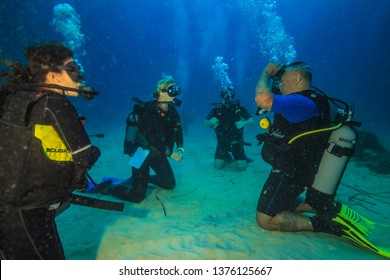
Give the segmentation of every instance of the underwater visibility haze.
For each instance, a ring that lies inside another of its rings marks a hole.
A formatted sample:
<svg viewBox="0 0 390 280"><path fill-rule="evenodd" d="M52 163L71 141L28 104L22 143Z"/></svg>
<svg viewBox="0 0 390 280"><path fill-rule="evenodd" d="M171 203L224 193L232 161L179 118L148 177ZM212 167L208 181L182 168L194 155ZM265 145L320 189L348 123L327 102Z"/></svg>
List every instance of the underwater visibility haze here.
<svg viewBox="0 0 390 280"><path fill-rule="evenodd" d="M310 65L313 71L313 83L329 95L343 99L355 105L356 117L363 122L363 128L377 132L383 141L388 142L387 122L389 118L387 89L385 82L389 73L390 50L389 36L390 2L383 0L369 2L349 0L338 1L270 0L168 0L164 1L152 0L137 1L133 0L49 1L18 1L4 0L0 5L0 56L22 61L23 49L34 41L57 40L68 43L74 50L85 71L88 82L102 94L89 105L89 109L79 107L92 122L110 122L110 118L101 115L111 115L114 124L124 116L117 113L129 109L131 96L148 99L154 90L156 81L165 73L174 76L182 89L183 108L195 118L203 118L209 108L208 103L218 101L221 83L217 80L212 67L217 57L221 57L228 66L227 74L241 102L255 111L254 88L262 68L270 59L275 58L284 63L294 60L304 61Z"/></svg>
<svg viewBox="0 0 390 280"><path fill-rule="evenodd" d="M86 128L93 135L100 133L107 135L125 130L125 120L133 104L131 97L137 97L143 100L151 100L157 82L164 75L172 75L181 89L182 106L178 109L183 119L188 121L189 129L200 133L190 133L192 142L205 131L202 122L211 108L210 103L220 102L220 93L223 88L233 86L236 92L236 97L258 123L259 119L255 115L257 107L254 101L256 83L263 68L271 60L286 64L296 61L305 61L313 70L313 84L330 96L344 100L353 106L356 120L362 122L361 130L373 132L385 148L390 148L389 109L390 102L388 82L390 75L390 0L367 1L359 0L190 0L61 0L26 0L22 1L4 0L0 2L0 57L25 63L24 49L37 41L57 40L66 43L73 51L84 71L87 84L92 86L100 93L95 99L88 101L80 99L75 101L78 112L87 117ZM90 255L75 251L68 254L72 258L110 258L112 255L96 252ZM202 155L202 167L206 157L211 170L215 141L212 137L210 142L198 145L212 147L207 155ZM123 135L119 135L116 140L115 155L122 153ZM251 137L262 131L257 124L246 130ZM257 197L263 183L262 179L257 179L257 191L250 196ZM260 147L253 156L260 162ZM251 204L246 207L254 213L257 207ZM137 255L138 258L152 258L145 255ZM65 239L65 248L72 242ZM214 216L210 216L208 220L214 223ZM106 154L99 163L110 157ZM279 258L270 254L268 258ZM129 258L125 254L118 258ZM185 136L184 143L190 143ZM180 182L185 176L179 175Z"/></svg>

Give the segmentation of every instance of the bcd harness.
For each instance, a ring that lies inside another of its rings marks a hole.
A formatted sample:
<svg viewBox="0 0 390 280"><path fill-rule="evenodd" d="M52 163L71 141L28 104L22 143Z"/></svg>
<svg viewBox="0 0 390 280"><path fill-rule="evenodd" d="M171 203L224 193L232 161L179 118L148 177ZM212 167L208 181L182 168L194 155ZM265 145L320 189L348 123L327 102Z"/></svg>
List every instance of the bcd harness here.
<svg viewBox="0 0 390 280"><path fill-rule="evenodd" d="M290 138L290 139L286 144L290 145L299 138L318 133L333 131L338 129L345 125L352 127L357 126L359 127L362 123L352 120L353 112L350 107L347 103L341 100L334 98L328 96L318 88L314 86L312 86L317 92L307 97L315 101L314 99L317 98L316 104L318 105L320 109L321 121L322 125L329 124L333 123L335 125L321 128L300 133ZM328 143L327 148L328 152L338 157L346 156L351 157L354 153L354 148L342 147L334 143ZM330 120L330 114L329 103L333 104L337 108L337 112L335 116L333 121ZM267 133L262 134L258 134L256 137L259 141L258 145L262 144L263 141L266 141L267 137ZM256 115L265 114L268 112L263 109L259 108Z"/></svg>
<svg viewBox="0 0 390 280"><path fill-rule="evenodd" d="M9 142L18 139L13 148L15 152L23 158L27 155L33 136L40 141L44 155L50 160L60 162L73 162L72 155L90 147L90 144L78 150L70 152L53 126L45 124L31 123L31 113L34 106L40 99L52 93L48 91L36 92L33 87L28 90L23 86L23 91L12 93L14 102L10 102L9 106L0 117L0 125L2 128L2 138L5 137L2 142L5 146L5 140ZM106 205L102 200L97 201L96 199L73 194L66 199L71 203L111 210L123 210L123 204L107 201ZM8 198L12 199L17 197L17 191L14 195L8 194L13 191L6 185L1 187L7 187L7 197ZM23 162L17 165L18 170L23 170ZM7 203L1 196L2 203ZM2 169L2 173L7 171Z"/></svg>

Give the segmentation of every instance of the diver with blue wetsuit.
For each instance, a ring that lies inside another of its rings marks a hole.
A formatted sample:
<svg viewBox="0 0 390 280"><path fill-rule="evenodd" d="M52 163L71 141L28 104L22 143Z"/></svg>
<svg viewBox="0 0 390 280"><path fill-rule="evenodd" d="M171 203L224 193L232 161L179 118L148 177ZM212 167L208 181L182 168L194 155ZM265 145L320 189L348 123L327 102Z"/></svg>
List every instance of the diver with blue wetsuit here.
<svg viewBox="0 0 390 280"><path fill-rule="evenodd" d="M312 76L311 69L304 62L297 62L284 66L271 63L266 66L257 84L255 100L262 114L269 111L274 113L273 125L270 125L265 116L259 125L268 131L264 134L258 135L259 143L265 142L261 153L264 160L273 167L264 185L259 198L257 207L256 220L259 226L267 230L280 231L309 231L322 232L346 238L365 248L390 259L390 249L372 243L371 236L376 227L374 222L357 213L344 204L335 201L336 192L350 158L354 152L354 146L357 140L357 133L354 126L360 126L360 122L352 121L353 113L345 102L327 96L318 89L311 85ZM334 121L330 117L330 102L338 108ZM298 198L306 189L306 197L304 202L299 202ZM272 79L273 85L279 81L279 85L271 89L270 84ZM311 212L316 214L310 216L303 214L303 212ZM337 105L341 103L344 107Z"/></svg>
<svg viewBox="0 0 390 280"><path fill-rule="evenodd" d="M331 220L338 211L334 203L335 192L328 194L312 187L315 176L318 171L321 160L329 138L330 132L316 133L297 139L293 144L289 143L295 136L313 130L329 127L329 104L323 100L320 95L311 89L311 82L312 76L310 68L304 62L297 62L284 67L279 86L281 94L273 94L268 83L281 69L281 65L270 64L265 68L257 86L255 100L259 107L274 113L274 120L266 134L261 137L264 143L262 154L263 159L273 167L265 183L258 202L256 220L261 227L269 230L286 231L300 231L304 230L325 232L337 235L342 235L341 226ZM304 203L298 204L297 199L307 188L306 199ZM296 212L315 210L317 215L309 217Z"/></svg>

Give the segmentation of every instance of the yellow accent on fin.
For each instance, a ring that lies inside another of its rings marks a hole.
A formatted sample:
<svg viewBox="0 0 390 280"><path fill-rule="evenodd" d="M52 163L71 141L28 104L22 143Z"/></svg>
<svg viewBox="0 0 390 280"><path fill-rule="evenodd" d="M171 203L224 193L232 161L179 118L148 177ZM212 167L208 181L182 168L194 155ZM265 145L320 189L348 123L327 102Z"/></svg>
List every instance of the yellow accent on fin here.
<svg viewBox="0 0 390 280"><path fill-rule="evenodd" d="M366 235L372 233L373 229L374 231L375 225L376 223L370 220L356 212L347 206L343 204L341 209L340 211L337 215L351 222L356 227Z"/></svg>
<svg viewBox="0 0 390 280"><path fill-rule="evenodd" d="M331 220L343 226L343 230L345 234L342 236L363 247L368 249L378 254L387 258L390 258L390 249L386 248L382 248L378 247L373 244L367 239L362 235L362 231L355 226L352 222L343 218L339 216L337 216Z"/></svg>

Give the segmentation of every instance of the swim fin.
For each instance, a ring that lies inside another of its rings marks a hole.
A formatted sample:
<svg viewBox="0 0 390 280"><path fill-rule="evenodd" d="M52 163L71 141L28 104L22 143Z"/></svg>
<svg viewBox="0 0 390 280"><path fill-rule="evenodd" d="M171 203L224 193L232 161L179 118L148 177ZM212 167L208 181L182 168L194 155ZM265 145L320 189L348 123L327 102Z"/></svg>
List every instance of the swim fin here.
<svg viewBox="0 0 390 280"><path fill-rule="evenodd" d="M375 227L376 223L370 220L356 212L347 206L343 204L342 205L340 212L336 215L341 218L350 222L361 232L365 235L367 235L371 234Z"/></svg>
<svg viewBox="0 0 390 280"><path fill-rule="evenodd" d="M347 206L346 205L342 205L340 211L336 214L340 217L349 221L354 224L354 226L358 228L365 235L369 235L376 234L378 229L385 229L385 230L390 232L390 225L386 224L377 223L373 221L372 221L360 214L356 212Z"/></svg>
<svg viewBox="0 0 390 280"><path fill-rule="evenodd" d="M110 193L111 189L112 188L114 184L113 181L108 179L109 180L102 181L101 183L97 184L94 186L97 191L103 194L108 195Z"/></svg>
<svg viewBox="0 0 390 280"><path fill-rule="evenodd" d="M366 234L368 227L362 223L357 219L359 226L355 225L355 223L351 221L347 218L342 217L341 215L337 215L337 216L331 220L335 222L342 226L342 230L344 233L342 236L354 242L359 245L387 258L390 258L390 248L382 248L375 245L370 241L366 238ZM367 219L363 221L368 222L372 222ZM361 217L363 216L358 215Z"/></svg>

